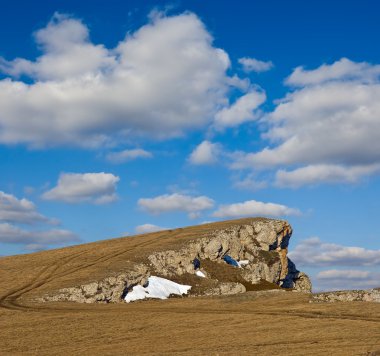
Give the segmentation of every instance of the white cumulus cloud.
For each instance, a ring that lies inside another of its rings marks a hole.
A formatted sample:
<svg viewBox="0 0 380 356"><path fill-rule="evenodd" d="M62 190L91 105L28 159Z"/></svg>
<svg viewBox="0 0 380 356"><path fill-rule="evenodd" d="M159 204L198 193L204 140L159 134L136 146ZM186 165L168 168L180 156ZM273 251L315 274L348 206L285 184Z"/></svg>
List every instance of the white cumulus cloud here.
<svg viewBox="0 0 380 356"><path fill-rule="evenodd" d="M319 266L380 266L380 250L373 250L352 246L344 246L337 244L323 242L318 238L311 238L300 242L295 248L294 250L289 253L289 257L298 265L308 266L312 267Z"/></svg>
<svg viewBox="0 0 380 356"><path fill-rule="evenodd" d="M335 270L325 270L318 273L317 276L318 279L361 279L368 278L369 274L369 271L355 270L337 270L333 269Z"/></svg>
<svg viewBox="0 0 380 356"><path fill-rule="evenodd" d="M153 214L157 214L176 211L181 211L189 213L189 218L194 218L198 217L201 212L209 209L214 206L214 201L206 196L196 196L198 197L176 193L171 194L167 194L155 197L156 198L142 198L138 200L138 205L143 209Z"/></svg>
<svg viewBox="0 0 380 356"><path fill-rule="evenodd" d="M238 61L242 66L244 71L247 72L264 72L269 70L273 68L274 65L273 65L272 61L262 61L254 58L244 57L238 60Z"/></svg>
<svg viewBox="0 0 380 356"><path fill-rule="evenodd" d="M45 248L51 245L59 245L76 242L79 242L80 240L78 236L70 231L62 229L57 229L43 230L31 231L22 229L14 225L7 223L0 223L0 242L4 243L15 244L21 244L25 245L26 249L40 249ZM38 245L38 248L35 247Z"/></svg>
<svg viewBox="0 0 380 356"><path fill-rule="evenodd" d="M90 42L88 29L81 21L62 14L56 13L46 27L35 32L34 37L36 44L42 49L43 54L34 61L18 58L12 61L0 60L0 69L5 73L16 77L22 75L26 75L41 80L63 80L69 77L79 76L92 73L99 70L106 69L116 64L115 56L110 53L103 45L95 45Z"/></svg>
<svg viewBox="0 0 380 356"><path fill-rule="evenodd" d="M6 222L10 222L28 224L32 224L38 222L54 222L57 220L52 220L48 218L37 212L36 205L35 207L34 203L24 198L19 199L12 195L4 192L0 190L0 221Z"/></svg>
<svg viewBox="0 0 380 356"><path fill-rule="evenodd" d="M116 190L116 185L119 181L119 177L109 173L100 172L102 173L86 173L82 174L76 173L62 173L59 178L57 186L46 192L42 195L43 199L61 201L69 203L75 203L88 202L98 204L102 204L109 203L117 199Z"/></svg>
<svg viewBox="0 0 380 356"><path fill-rule="evenodd" d="M207 140L205 140L196 147L190 155L188 160L191 164L198 165L203 165L212 164L218 161L219 157L222 152L222 148L220 144L211 142Z"/></svg>
<svg viewBox="0 0 380 356"><path fill-rule="evenodd" d="M342 270L333 269L329 270L325 270L320 272L316 275L316 280L319 290L337 290L366 289L379 287L380 283L380 273L378 272L362 270Z"/></svg>
<svg viewBox="0 0 380 356"><path fill-rule="evenodd" d="M56 245L63 245L80 241L79 237L73 232L63 229L51 229L51 226L47 227L46 224L59 224L59 220L49 218L39 213L34 203L24 198L20 200L11 194L0 191L0 243L13 244L20 244L27 250L31 251L44 249ZM29 225L26 230L25 225Z"/></svg>
<svg viewBox="0 0 380 356"><path fill-rule="evenodd" d="M258 180L254 175L250 174L249 175L245 177L242 179L235 179L233 186L238 189L244 190L255 191L262 189L267 188L268 184L266 181L262 180Z"/></svg>
<svg viewBox="0 0 380 356"><path fill-rule="evenodd" d="M221 205L211 216L222 218L229 217L260 216L266 216L277 217L291 215L300 215L301 213L298 209L290 208L284 205L272 203L267 203L254 200L252 200L239 203L225 205Z"/></svg>
<svg viewBox="0 0 380 356"><path fill-rule="evenodd" d="M142 234L154 232L165 230L167 230L167 228L166 228L152 224L146 223L148 224L144 224L136 226L135 230L137 234Z"/></svg>
<svg viewBox="0 0 380 356"><path fill-rule="evenodd" d="M368 176L375 173L380 172L380 162L379 164L359 166L330 165L324 164L311 165L303 167L291 171L281 170L277 170L276 175L275 184L282 187L297 187L310 184L327 183L325 182L334 183L343 182L354 183L360 180L364 176Z"/></svg>
<svg viewBox="0 0 380 356"><path fill-rule="evenodd" d="M238 153L232 167L236 169L260 169L264 170L279 169L277 176L277 184L293 186L329 182L356 182L363 177L379 173L380 161L380 95L379 66L366 63L358 63L342 60L330 65L325 65L313 71L302 70L303 80L297 73L297 83L305 85L288 93L277 105L273 112L265 115L263 121L268 126L262 137L270 144L259 152ZM287 82L296 83L295 77Z"/></svg>
<svg viewBox="0 0 380 356"><path fill-rule="evenodd" d="M113 163L121 163L130 161L135 160L141 158L152 158L153 154L143 149L129 149L121 151L108 153L106 157L107 160Z"/></svg>
<svg viewBox="0 0 380 356"><path fill-rule="evenodd" d="M286 83L290 85L298 86L315 85L334 80L354 80L358 79L359 81L370 82L377 81L380 74L380 65L371 65L370 63L364 62L357 63L345 58L343 58L330 65L325 63L318 68L313 70L307 70L302 67L297 67L289 77L287 78Z"/></svg>
<svg viewBox="0 0 380 356"><path fill-rule="evenodd" d="M230 106L224 108L218 112L215 116L214 125L216 129L221 129L229 127L233 127L238 126L245 122L254 120L259 117L258 113L255 111L259 106L265 102L266 98L265 92L260 91L252 90L244 95L240 97Z"/></svg>
<svg viewBox="0 0 380 356"><path fill-rule="evenodd" d="M34 38L42 53L37 59L16 58L12 60L0 59L0 71L10 77L0 80L0 142L5 144L22 143L36 147L67 144L92 147L124 140L132 135L166 138L180 135L189 130L201 128L212 122L216 112L228 102L227 95L231 85L243 85L243 81L228 77L226 72L230 65L229 57L222 49L214 47L212 37L198 17L190 12L175 16L153 16L148 23L132 33L128 33L115 48L108 48L101 44L94 44L91 40L88 27L80 20L61 14L55 14L47 26L36 32ZM28 76L30 80L22 81L23 76Z"/></svg>

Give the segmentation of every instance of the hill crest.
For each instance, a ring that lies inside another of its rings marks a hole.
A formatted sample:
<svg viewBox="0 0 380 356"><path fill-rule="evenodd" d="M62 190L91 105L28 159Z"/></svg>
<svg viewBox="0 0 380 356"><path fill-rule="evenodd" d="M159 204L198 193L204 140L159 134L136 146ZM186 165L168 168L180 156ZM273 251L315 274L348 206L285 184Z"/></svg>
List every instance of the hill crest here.
<svg viewBox="0 0 380 356"><path fill-rule="evenodd" d="M33 288L17 297L18 302L22 299L45 301L74 301L87 303L100 302L119 302L136 285L144 285L151 274L193 286L189 295L203 295L236 294L252 290L284 288L311 292L311 284L309 278L303 273L297 270L293 262L287 257L288 245L292 232L292 228L287 221L259 218L248 218L201 225L115 239L28 255L14 257L12 261L23 265L36 263L49 270L49 261L54 262L57 273L49 275L38 288ZM227 255L235 261L247 261L246 265L241 268L230 266L224 260ZM197 277L194 265L195 258L200 262L200 270L207 278ZM5 259L1 264L6 264L9 259Z"/></svg>

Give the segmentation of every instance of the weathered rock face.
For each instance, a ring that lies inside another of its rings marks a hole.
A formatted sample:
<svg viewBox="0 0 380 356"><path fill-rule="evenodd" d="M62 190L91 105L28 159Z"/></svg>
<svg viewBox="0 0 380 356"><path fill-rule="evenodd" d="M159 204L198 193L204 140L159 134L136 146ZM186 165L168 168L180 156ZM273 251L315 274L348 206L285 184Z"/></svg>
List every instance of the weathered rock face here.
<svg viewBox="0 0 380 356"><path fill-rule="evenodd" d="M246 280L253 283L263 279L276 284L282 275L284 279L287 274L287 265L282 263L282 249L279 243L277 247L278 240L281 239L284 232L283 222L277 221L270 221L270 223L258 222L254 225L234 226L228 229L216 231L211 235L206 237L196 239L185 245L178 252L173 250L156 252L149 256L150 264L156 272L169 278L187 273L194 273L194 267L192 262L196 257L202 260L207 259L224 263L221 258L227 254L237 260L249 260L250 262L244 269L244 275ZM291 233L290 226L288 226L289 233Z"/></svg>
<svg viewBox="0 0 380 356"><path fill-rule="evenodd" d="M303 272L298 271L296 268L295 264L288 258L288 272L281 285L284 288L293 288L299 291L308 292L310 292L312 288L312 285L310 280L308 276Z"/></svg>
<svg viewBox="0 0 380 356"><path fill-rule="evenodd" d="M380 288L375 289L365 290L355 290L341 291L329 292L314 294L311 301L318 302L350 302L354 301L371 302L380 302Z"/></svg>
<svg viewBox="0 0 380 356"><path fill-rule="evenodd" d="M112 302L120 302L127 289L132 287L137 284L145 284L149 276L150 276L148 267L142 264L137 264L135 268L127 273L123 273L108 277L100 281L96 281L78 286L68 288L64 288L55 293L43 297L43 301L73 301L83 303L88 303L103 302L107 303Z"/></svg>
<svg viewBox="0 0 380 356"><path fill-rule="evenodd" d="M204 236L197 236L185 242L177 249L156 251L147 256L145 262L137 264L133 270L124 272L114 276L108 277L100 281L94 281L80 286L63 289L52 295L45 296L43 300L64 300L88 303L97 302L118 302L136 284L144 284L150 275L155 275L174 280L184 278L195 273L193 262L195 258L199 259L202 268L202 261L211 261L216 268L220 265L226 265L222 258L227 254L237 261L248 260L248 264L233 273L238 272L240 280L220 281L213 277L213 271L204 271L208 279L213 280L212 287L203 289L202 295L229 294L244 293L249 285L253 285L265 281L286 288L291 288L298 291L311 292L311 284L307 275L297 270L293 262L287 257L288 245L292 230L288 222L277 220L264 220L253 220L252 223L240 225L232 225L228 228L214 231ZM232 269L237 267L228 266Z"/></svg>

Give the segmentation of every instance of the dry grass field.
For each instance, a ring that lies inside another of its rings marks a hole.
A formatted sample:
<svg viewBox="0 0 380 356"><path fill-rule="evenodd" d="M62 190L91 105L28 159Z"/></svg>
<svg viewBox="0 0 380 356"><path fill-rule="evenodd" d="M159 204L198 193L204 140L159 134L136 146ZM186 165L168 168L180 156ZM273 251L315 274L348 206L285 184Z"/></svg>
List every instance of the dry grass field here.
<svg viewBox="0 0 380 356"><path fill-rule="evenodd" d="M128 268L128 261L137 261L154 249L162 247L174 248L184 240L199 236L212 229L226 227L232 222L224 222L112 240L25 255L0 258L0 355L28 354L33 355L111 355L141 354L148 355L186 354L217 355L380 355L380 303L364 303L358 302L326 304L308 302L310 298L307 294L291 292L253 291L234 296L173 298L165 301L150 300L126 304L84 304L63 302L57 303L37 303L34 298L50 291L107 276L113 272Z"/></svg>

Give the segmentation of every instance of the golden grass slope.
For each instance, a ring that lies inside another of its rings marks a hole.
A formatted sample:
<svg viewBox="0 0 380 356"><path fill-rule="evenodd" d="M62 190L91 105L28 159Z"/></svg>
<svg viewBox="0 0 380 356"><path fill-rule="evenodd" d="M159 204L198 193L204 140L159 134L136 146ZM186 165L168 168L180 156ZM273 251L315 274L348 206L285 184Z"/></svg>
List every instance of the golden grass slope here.
<svg viewBox="0 0 380 356"><path fill-rule="evenodd" d="M309 303L309 295L291 292L249 292L236 296L176 298L165 301L152 300L128 304L117 304L37 303L33 299L46 292L74 285L95 278L102 278L116 271L128 268L128 260L138 261L152 251L161 248L175 248L185 240L204 234L211 230L227 227L231 224L244 223L245 219L191 227L105 241L31 254L0 258L0 355L28 354L33 355L108 355L143 354L148 355L187 354L222 355L359 355L380 354L380 303L349 303L319 304Z"/></svg>

